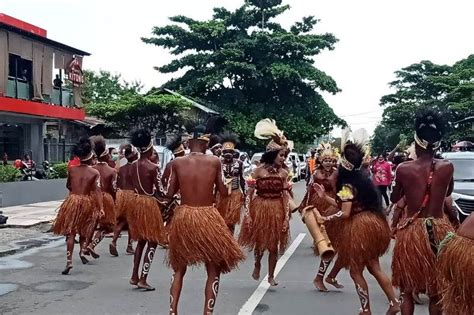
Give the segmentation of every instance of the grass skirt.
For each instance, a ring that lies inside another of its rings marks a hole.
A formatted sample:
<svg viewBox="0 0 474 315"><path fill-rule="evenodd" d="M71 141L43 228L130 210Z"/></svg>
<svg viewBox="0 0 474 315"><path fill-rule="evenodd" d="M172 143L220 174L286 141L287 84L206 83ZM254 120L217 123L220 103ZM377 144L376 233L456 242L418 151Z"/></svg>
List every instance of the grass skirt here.
<svg viewBox="0 0 474 315"><path fill-rule="evenodd" d="M455 236L452 240L448 241L446 245L440 250L437 263L437 269L439 273L439 286L442 297L443 312L447 315L470 315L474 314L474 240L469 239L459 236Z"/></svg>
<svg viewBox="0 0 474 315"><path fill-rule="evenodd" d="M429 296L434 296L438 294L436 279L438 273L435 266L436 258L430 246L425 222L426 218L418 218L405 228L397 231L392 263L392 282L394 286L406 292L412 291L425 293ZM436 241L439 242L444 239L447 233L454 230L449 221L445 218L433 219L433 229Z"/></svg>
<svg viewBox="0 0 474 315"><path fill-rule="evenodd" d="M92 196L88 195L84 195L70 194L61 205L53 227L53 233L57 235L73 235L78 234L81 236L87 237L93 233L95 223L99 215L96 205Z"/></svg>
<svg viewBox="0 0 474 315"><path fill-rule="evenodd" d="M390 242L390 229L385 217L379 214L368 211L364 211L360 213L352 215L347 219L343 221L338 247L338 257L344 268L348 269L352 266L364 266L369 260L377 259L387 252Z"/></svg>
<svg viewBox="0 0 474 315"><path fill-rule="evenodd" d="M115 203L113 197L108 193L103 192L102 194L103 200L103 205L104 213L105 215L103 217L99 218L99 224L101 228L109 232L113 231L116 222Z"/></svg>
<svg viewBox="0 0 474 315"><path fill-rule="evenodd" d="M226 197L221 198L218 194L217 203L217 209L224 219L227 225L235 225L240 223L241 210L243 206L244 202L244 196L240 189L237 189L232 191L230 195Z"/></svg>
<svg viewBox="0 0 474 315"><path fill-rule="evenodd" d="M152 242L160 243L165 241L164 228L161 210L158 202L154 197L142 195L136 195L135 206L129 209L128 216L129 231L132 239L135 240L144 240Z"/></svg>
<svg viewBox="0 0 474 315"><path fill-rule="evenodd" d="M128 212L135 206L136 196L135 192L131 190L118 190L116 194L115 206L116 216L117 219L127 219Z"/></svg>
<svg viewBox="0 0 474 315"><path fill-rule="evenodd" d="M252 225L250 227L246 224L242 224L241 231L239 237L239 242L241 245L253 250L260 251L268 250L271 251L282 251L286 248L289 237L288 238L289 231L282 232L285 218L285 210L283 198L276 198L274 199L255 196L250 204L250 217L252 221Z"/></svg>
<svg viewBox="0 0 474 315"><path fill-rule="evenodd" d="M193 207L182 205L176 208L169 232L169 252L168 261L172 268L176 270L192 265L198 265L204 263L213 263L219 266L222 273L227 273L238 266L236 265L245 258L237 243L229 231L227 225L215 207Z"/></svg>

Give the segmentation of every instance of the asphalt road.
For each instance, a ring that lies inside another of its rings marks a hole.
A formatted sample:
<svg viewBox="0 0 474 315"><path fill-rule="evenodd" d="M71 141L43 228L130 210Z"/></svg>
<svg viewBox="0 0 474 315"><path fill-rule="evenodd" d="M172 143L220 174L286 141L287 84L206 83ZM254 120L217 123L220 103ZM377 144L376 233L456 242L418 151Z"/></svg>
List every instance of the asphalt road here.
<svg viewBox="0 0 474 315"><path fill-rule="evenodd" d="M74 255L74 268L69 276L59 274L65 265L65 244L63 240L55 241L38 249L32 249L20 254L0 258L0 314L168 314L169 286L172 272L164 263L166 251L158 249L148 281L158 289L153 292L142 292L131 287L128 283L131 273L132 257L124 255L126 236L119 240L119 257L115 258L108 255L108 245L111 239L105 239L98 247L101 258L85 266L81 264L76 251ZM253 257L250 253L247 260L241 264L238 271L222 276L215 314L273 314L277 315L306 314L344 315L358 314L359 304L353 284L346 269L341 272L338 278L345 288L325 293L317 292L312 283L320 259L313 256L311 245L311 236L307 232L299 217L295 216L291 223L292 244L286 254L279 261L280 272L277 277L280 283L278 287L267 289L264 277L267 271L266 256L264 260L261 282L252 279ZM182 315L201 314L204 301L203 290L206 275L203 268L189 269L185 279L179 310ZM373 314L384 314L387 307L387 300L373 278L367 274ZM390 253L382 258L382 265L385 271L390 272ZM302 181L294 187L298 200L305 191ZM416 314L428 314L426 305L418 306Z"/></svg>

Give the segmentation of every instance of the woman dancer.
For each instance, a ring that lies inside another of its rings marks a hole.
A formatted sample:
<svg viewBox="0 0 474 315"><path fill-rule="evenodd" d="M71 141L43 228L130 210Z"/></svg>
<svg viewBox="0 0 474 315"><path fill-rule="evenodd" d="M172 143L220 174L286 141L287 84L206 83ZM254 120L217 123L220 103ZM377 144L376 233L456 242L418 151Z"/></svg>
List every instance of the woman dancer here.
<svg viewBox="0 0 474 315"><path fill-rule="evenodd" d="M256 281L260 278L261 260L265 250L269 251L269 271L268 282L273 286L278 285L274 273L278 257L278 252L286 247L289 222L288 199L284 193L287 188L287 183L288 174L282 167L285 160L285 147L281 144L285 142L283 132L278 129L274 121L267 119L256 124L255 135L260 138L274 138L267 146L266 151L262 156L261 164L253 173L247 183L249 188L247 194L249 209L245 215L244 224L239 236L239 243L244 246L254 251L255 259L255 266L252 276Z"/></svg>
<svg viewBox="0 0 474 315"><path fill-rule="evenodd" d="M133 164L137 161L138 153L132 145L127 144L122 147L121 154L126 158L127 163L119 168L117 182L117 190L115 203L116 207L116 223L114 233L109 249L111 255L117 258L118 254L116 246L117 241L121 232L128 223L127 215L131 208L135 207L135 200L136 198L132 181L132 172L134 171ZM135 253L132 246L132 241L130 232L129 231L126 253L132 255Z"/></svg>
<svg viewBox="0 0 474 315"><path fill-rule="evenodd" d="M90 138L95 152L98 157L98 161L94 168L100 172L100 186L102 191L104 215L98 221L96 226L98 229L90 244L87 246L88 252L95 260L101 256L95 252L95 248L102 240L107 233L113 232L116 220L115 207L114 198L115 200L117 174L116 170L108 165L110 158L109 152L106 147L105 139L101 136L94 136Z"/></svg>
<svg viewBox="0 0 474 315"><path fill-rule="evenodd" d="M438 252L438 259L437 266L440 277L438 282L441 289L443 313L447 315L469 315L474 314L474 214L471 213L458 230L456 234L450 233L440 244Z"/></svg>
<svg viewBox="0 0 474 315"><path fill-rule="evenodd" d="M229 191L229 196L223 197L218 194L217 203L217 208L224 219L232 234L234 234L235 229L235 225L240 223L241 210L244 204L245 181L243 177L243 163L238 159L234 158L235 148L238 142L237 135L229 133L225 133L220 136L222 143L222 157L221 161L226 185Z"/></svg>
<svg viewBox="0 0 474 315"><path fill-rule="evenodd" d="M72 261L72 257L74 246L75 235L79 233L80 239L80 251L79 256L84 264L89 261L84 257L86 250L86 246L89 244L90 236L93 232L94 223L99 216L103 215L102 204L102 196L100 188L100 176L99 172L91 167L93 155L91 140L83 137L75 147L73 152L80 160L80 165L72 168L69 171L66 185L70 193L66 200L62 203L55 221L53 229L54 234L66 236L67 244L67 265L61 274L67 275L73 267Z"/></svg>
<svg viewBox="0 0 474 315"><path fill-rule="evenodd" d="M330 144L323 144L320 156L321 163L316 169L309 183L306 194L299 208L303 211L302 215L313 215L313 211L309 208L314 208L324 215L334 207L325 198L321 198L314 192L313 183L323 185L325 189L325 194L332 198L336 198L336 193L337 171L332 165L336 155ZM324 292L328 290L323 280L328 267L332 260L326 260L321 259L320 265L316 276L313 282L316 288L320 291ZM341 222L334 221L325 223L327 233L333 247L337 251L338 243L338 238L341 231ZM339 289L345 287L339 284L335 278L342 267L339 260L336 260L334 267L326 279L326 282Z"/></svg>
<svg viewBox="0 0 474 315"><path fill-rule="evenodd" d="M132 165L132 180L136 193L135 206L129 209L128 219L130 231L133 240L138 241L135 252L133 269L130 284L147 291L152 291L156 289L147 283L147 279L156 249L158 243L164 242L164 228L162 216L159 204L156 198L154 198L156 191L160 191L161 185L161 178L158 165L154 164L149 160L153 153L153 141L149 132L143 129L132 132L131 139L132 145L138 148L140 153L140 157L137 162ZM145 244L147 248L143 261L141 276L139 277L138 272Z"/></svg>
<svg viewBox="0 0 474 315"><path fill-rule="evenodd" d="M359 171L364 156L366 140L367 139L365 130L354 132L354 138L360 139L348 143L344 146L341 164L338 170L337 191L337 201L325 194L323 186L315 184L316 191L321 198L323 197L337 207L332 213L317 219L326 222L330 222L334 220L343 220L342 229L338 242L338 252L341 265L349 269L351 277L354 281L361 305L360 314L367 315L371 314L368 286L363 274L365 268L374 276L387 297L389 302L389 308L385 314L397 314L400 310L400 305L396 298L390 279L381 268L379 258L387 251L390 241L390 229L383 212L380 197L372 182Z"/></svg>

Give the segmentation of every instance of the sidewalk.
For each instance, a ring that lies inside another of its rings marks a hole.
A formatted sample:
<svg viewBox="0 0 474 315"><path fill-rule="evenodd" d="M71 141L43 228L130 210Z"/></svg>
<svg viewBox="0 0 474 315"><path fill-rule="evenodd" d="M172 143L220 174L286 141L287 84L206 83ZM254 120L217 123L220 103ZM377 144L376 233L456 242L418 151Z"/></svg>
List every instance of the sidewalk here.
<svg viewBox="0 0 474 315"><path fill-rule="evenodd" d="M56 217L57 211L62 201L51 201L1 208L3 215L8 216L7 224L0 226L0 257L6 256L23 251L30 248L41 246L62 237L54 236L50 233L45 233L50 227L49 223Z"/></svg>
<svg viewBox="0 0 474 315"><path fill-rule="evenodd" d="M7 224L3 225L0 225L0 232L2 228L12 228L10 227L24 228L31 227L39 224L51 222L56 216L59 207L62 201L60 200L58 201L41 202L39 203L22 205L2 208L0 208L3 212L3 216L4 215L8 217Z"/></svg>

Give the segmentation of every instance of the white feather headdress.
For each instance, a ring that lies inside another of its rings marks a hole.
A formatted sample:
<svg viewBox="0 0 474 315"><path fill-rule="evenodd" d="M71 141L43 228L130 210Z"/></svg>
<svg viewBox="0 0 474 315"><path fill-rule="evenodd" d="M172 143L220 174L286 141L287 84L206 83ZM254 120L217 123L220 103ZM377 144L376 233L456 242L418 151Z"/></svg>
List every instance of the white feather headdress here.
<svg viewBox="0 0 474 315"><path fill-rule="evenodd" d="M254 134L256 138L261 139L270 139L270 138L276 141L281 139L284 137L284 133L277 127L275 120L267 118L261 120L256 124Z"/></svg>

